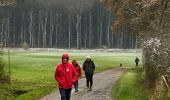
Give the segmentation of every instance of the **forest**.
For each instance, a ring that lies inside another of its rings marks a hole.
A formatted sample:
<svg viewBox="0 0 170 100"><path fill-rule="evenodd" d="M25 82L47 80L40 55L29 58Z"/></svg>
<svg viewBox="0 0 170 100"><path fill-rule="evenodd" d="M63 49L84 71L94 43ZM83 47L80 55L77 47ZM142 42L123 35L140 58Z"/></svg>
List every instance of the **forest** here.
<svg viewBox="0 0 170 100"><path fill-rule="evenodd" d="M18 0L11 5L1 6L0 13L1 13L0 24L0 35L2 40L5 47L21 47L26 44L32 48L42 47L41 48L53 47L58 48L78 48L76 49L85 48L137 48L137 35L133 32L130 31L131 29L127 27L123 27L120 31L114 33L112 30L112 21L116 19L113 14L101 4L99 0L77 0L79 1L72 0L66 1L68 0L50 0L47 2L44 0ZM124 34L128 32L130 34Z"/></svg>

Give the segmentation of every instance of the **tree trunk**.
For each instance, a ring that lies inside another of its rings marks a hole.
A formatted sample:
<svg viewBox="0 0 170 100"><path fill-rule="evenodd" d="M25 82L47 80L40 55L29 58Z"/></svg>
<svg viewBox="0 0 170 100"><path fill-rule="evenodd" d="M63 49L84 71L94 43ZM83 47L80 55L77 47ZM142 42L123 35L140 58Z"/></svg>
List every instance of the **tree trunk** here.
<svg viewBox="0 0 170 100"><path fill-rule="evenodd" d="M135 47L137 50L138 46L138 34L136 34L135 36L136 42Z"/></svg>
<svg viewBox="0 0 170 100"><path fill-rule="evenodd" d="M70 19L71 19L69 14L69 49L71 48L71 20Z"/></svg>
<svg viewBox="0 0 170 100"><path fill-rule="evenodd" d="M110 29L111 25L110 24L111 20L110 16L111 17L109 13L108 27L107 32L107 46L110 47Z"/></svg>
<svg viewBox="0 0 170 100"><path fill-rule="evenodd" d="M77 50L79 47L79 14L77 12L77 16L75 17L77 17L76 30L77 38L76 36L77 44Z"/></svg>
<svg viewBox="0 0 170 100"><path fill-rule="evenodd" d="M90 26L89 31L89 48L91 48L92 40L92 19L91 12L90 12L89 25Z"/></svg>
<svg viewBox="0 0 170 100"><path fill-rule="evenodd" d="M29 38L29 43L31 47L33 46L32 43L32 36L33 32L32 34L33 30L32 32L33 25L32 21L33 23L32 19L33 21L33 13L32 9L31 9L29 17L30 17L29 29L29 33L30 37L29 36L30 40Z"/></svg>
<svg viewBox="0 0 170 100"><path fill-rule="evenodd" d="M20 35L21 39L21 45L22 45L24 41L23 40L24 28L24 14L23 12L22 17L21 30L21 37Z"/></svg>
<svg viewBox="0 0 170 100"><path fill-rule="evenodd" d="M111 35L111 47L114 48L113 37L115 36Z"/></svg>
<svg viewBox="0 0 170 100"><path fill-rule="evenodd" d="M1 40L0 43L1 41L4 46L4 18L2 18L2 24L1 29L2 27L1 31L2 29L2 33L0 33L2 37L1 36Z"/></svg>
<svg viewBox="0 0 170 100"><path fill-rule="evenodd" d="M58 26L59 22L59 14L60 13L56 12L56 17L57 15L56 22L56 35L55 44L57 47L58 41L58 32L59 28L58 30L59 26L58 28L59 24Z"/></svg>
<svg viewBox="0 0 170 100"><path fill-rule="evenodd" d="M7 48L9 44L9 40L10 30L10 21L9 16L7 21L8 23L7 27L8 25L7 30Z"/></svg>
<svg viewBox="0 0 170 100"><path fill-rule="evenodd" d="M40 39L41 27L41 10L39 10L39 17L38 30L38 42L37 40L38 44L37 42L39 48L40 46Z"/></svg>
<svg viewBox="0 0 170 100"><path fill-rule="evenodd" d="M124 35L123 28L122 26L121 38L120 41L120 45L121 47L119 48L123 49L123 39Z"/></svg>
<svg viewBox="0 0 170 100"><path fill-rule="evenodd" d="M103 28L103 9L100 14L100 32L99 45L101 48L102 44L102 40Z"/></svg>
<svg viewBox="0 0 170 100"><path fill-rule="evenodd" d="M5 23L6 23L4 28L5 38L5 49L7 46L7 41L8 29L8 20L9 19L5 18Z"/></svg>
<svg viewBox="0 0 170 100"><path fill-rule="evenodd" d="M87 48L87 25L85 24L87 24L86 20L88 19L85 19L84 32L84 48Z"/></svg>
<svg viewBox="0 0 170 100"><path fill-rule="evenodd" d="M80 13L80 17L79 26L79 50L81 47L81 18L82 20L81 15Z"/></svg>
<svg viewBox="0 0 170 100"><path fill-rule="evenodd" d="M47 11L45 11L44 19L42 17L41 21L42 23L42 27L43 39L43 48L47 47L46 46L46 38L47 40L46 36L46 32L47 20ZM42 20L42 18L44 21L44 24Z"/></svg>
<svg viewBox="0 0 170 100"><path fill-rule="evenodd" d="M47 19L48 15L47 17L47 12L46 10L45 17L45 21L44 25L45 23L44 28L44 47L48 46L47 45L47 41L46 43L47 39L47 32L46 34L47 30L46 31L47 27Z"/></svg>
<svg viewBox="0 0 170 100"><path fill-rule="evenodd" d="M50 14L50 40L49 38L50 42L49 40L50 44L50 47L54 46L53 45L53 36L52 38L53 34L52 36L54 29L54 22L52 14L52 11Z"/></svg>

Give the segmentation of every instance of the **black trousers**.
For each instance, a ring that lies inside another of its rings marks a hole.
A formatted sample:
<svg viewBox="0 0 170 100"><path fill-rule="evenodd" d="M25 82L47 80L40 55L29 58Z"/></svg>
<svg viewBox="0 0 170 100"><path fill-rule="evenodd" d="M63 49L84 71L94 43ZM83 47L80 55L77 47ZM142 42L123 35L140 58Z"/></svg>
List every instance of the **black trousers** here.
<svg viewBox="0 0 170 100"><path fill-rule="evenodd" d="M78 84L79 86L78 79L74 84L75 91L79 90L78 89Z"/></svg>
<svg viewBox="0 0 170 100"><path fill-rule="evenodd" d="M93 82L93 74L91 75L86 74L86 83L88 88L89 88L89 84L90 84L90 88L92 88Z"/></svg>
<svg viewBox="0 0 170 100"><path fill-rule="evenodd" d="M61 100L70 100L71 94L71 90L73 89L65 89L59 88L60 93L61 97Z"/></svg>

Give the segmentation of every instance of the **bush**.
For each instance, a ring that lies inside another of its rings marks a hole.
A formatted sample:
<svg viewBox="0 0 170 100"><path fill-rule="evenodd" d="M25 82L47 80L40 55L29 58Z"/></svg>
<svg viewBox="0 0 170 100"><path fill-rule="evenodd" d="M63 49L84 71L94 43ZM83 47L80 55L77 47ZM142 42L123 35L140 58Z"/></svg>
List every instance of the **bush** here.
<svg viewBox="0 0 170 100"><path fill-rule="evenodd" d="M27 42L24 42L21 46L22 48L26 50L29 49L30 46L29 45Z"/></svg>
<svg viewBox="0 0 170 100"><path fill-rule="evenodd" d="M103 45L100 47L103 49L107 49L107 46Z"/></svg>
<svg viewBox="0 0 170 100"><path fill-rule="evenodd" d="M169 72L170 72L169 68L170 64L169 62L170 60L170 47L165 43L170 43L167 41L169 41L170 37L168 37L168 40L166 40L165 40L160 37L154 37L156 38L151 38L146 41L145 41L144 45L143 54L144 59L145 75L145 80L147 84L146 84L151 91L151 96L150 100L169 100L169 93L168 88L164 88L166 87L165 84L161 84L163 83L162 78L162 76L170 76ZM163 98L161 97L167 97L168 99L160 99L158 98Z"/></svg>

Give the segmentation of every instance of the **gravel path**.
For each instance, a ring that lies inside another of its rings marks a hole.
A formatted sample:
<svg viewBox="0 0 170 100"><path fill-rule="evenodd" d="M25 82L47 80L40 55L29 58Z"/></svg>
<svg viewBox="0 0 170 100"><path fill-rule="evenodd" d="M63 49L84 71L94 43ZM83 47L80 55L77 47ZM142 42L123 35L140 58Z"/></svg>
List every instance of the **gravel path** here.
<svg viewBox="0 0 170 100"><path fill-rule="evenodd" d="M85 78L79 80L79 90L81 90L77 93L74 92L74 89L72 89L72 93L71 100L112 100L111 97L111 91L112 87L121 76L122 74L126 72L126 69L122 68L115 68L117 69L108 70L94 75L93 79L94 81L92 91L88 91L86 86L86 82ZM39 100L60 100L60 95L58 90L46 96Z"/></svg>

